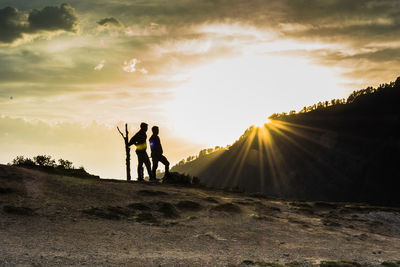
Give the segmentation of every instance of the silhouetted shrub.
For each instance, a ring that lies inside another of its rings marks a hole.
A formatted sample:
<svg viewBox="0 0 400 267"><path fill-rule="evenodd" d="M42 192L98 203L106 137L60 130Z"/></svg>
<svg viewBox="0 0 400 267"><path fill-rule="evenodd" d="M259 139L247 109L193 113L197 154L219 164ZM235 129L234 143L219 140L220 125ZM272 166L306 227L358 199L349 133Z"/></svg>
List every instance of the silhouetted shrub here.
<svg viewBox="0 0 400 267"><path fill-rule="evenodd" d="M12 160L12 165L30 168L38 168L47 172L56 173L56 174L72 176L83 178L89 178L98 179L99 176L89 174L82 166L77 169L74 168L72 162L67 160L62 159L58 159L59 165L56 164L54 159L47 155L39 155L34 157L34 160L28 158L24 158L24 156L18 156Z"/></svg>
<svg viewBox="0 0 400 267"><path fill-rule="evenodd" d="M44 167L56 167L56 165L55 160L50 157L52 156L46 155L37 155L39 156L35 156L33 159L36 165Z"/></svg>
<svg viewBox="0 0 400 267"><path fill-rule="evenodd" d="M164 183L172 184L187 185L199 185L200 183L200 179L196 177L188 176L190 175L181 174L177 172L171 172L169 175L164 177L163 182Z"/></svg>
<svg viewBox="0 0 400 267"><path fill-rule="evenodd" d="M70 161L62 159L60 159L58 160L59 164L57 167L64 169L73 169L73 163Z"/></svg>
<svg viewBox="0 0 400 267"><path fill-rule="evenodd" d="M13 159L12 164L12 165L19 166L35 166L35 162L29 158L24 158L24 156L17 156L17 157Z"/></svg>

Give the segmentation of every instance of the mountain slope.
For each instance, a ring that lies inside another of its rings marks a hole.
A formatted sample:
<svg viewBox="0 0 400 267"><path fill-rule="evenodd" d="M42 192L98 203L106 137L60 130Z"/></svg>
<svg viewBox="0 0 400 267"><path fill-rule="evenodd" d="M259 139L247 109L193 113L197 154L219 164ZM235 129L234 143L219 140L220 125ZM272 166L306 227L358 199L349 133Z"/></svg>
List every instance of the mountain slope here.
<svg viewBox="0 0 400 267"><path fill-rule="evenodd" d="M270 196L314 200L339 201L354 201L388 205L400 206L400 195L396 192L400 182L398 166L400 149L400 112L398 107L400 100L400 79L375 93L359 95L349 103L331 106L314 110L310 112L280 117L260 128L249 128L238 141L228 149L216 155L211 154L173 168L173 170L199 177L207 186L237 188L250 192L261 192Z"/></svg>

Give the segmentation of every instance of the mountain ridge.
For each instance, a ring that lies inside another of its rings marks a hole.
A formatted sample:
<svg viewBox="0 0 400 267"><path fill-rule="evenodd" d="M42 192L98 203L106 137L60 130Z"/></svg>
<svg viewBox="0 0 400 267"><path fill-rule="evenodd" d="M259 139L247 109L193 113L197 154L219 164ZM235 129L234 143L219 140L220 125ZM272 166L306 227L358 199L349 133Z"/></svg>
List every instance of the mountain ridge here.
<svg viewBox="0 0 400 267"><path fill-rule="evenodd" d="M197 176L206 186L235 188L249 192L261 192L269 196L310 200L367 202L373 204L400 206L400 198L394 189L400 185L398 170L396 166L399 161L400 145L400 113L397 107L400 100L400 77L394 82L382 85L377 89L367 89L353 92L346 104L342 103L318 108L310 111L296 114L273 114L271 122L261 127L251 127L229 148L200 157L187 163L174 166L172 170Z"/></svg>

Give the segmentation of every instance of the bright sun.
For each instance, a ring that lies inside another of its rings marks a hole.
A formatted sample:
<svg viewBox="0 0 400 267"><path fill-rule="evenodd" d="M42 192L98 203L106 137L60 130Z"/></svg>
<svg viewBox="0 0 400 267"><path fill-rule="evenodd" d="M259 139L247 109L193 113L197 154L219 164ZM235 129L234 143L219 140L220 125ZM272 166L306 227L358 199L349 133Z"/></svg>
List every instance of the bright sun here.
<svg viewBox="0 0 400 267"><path fill-rule="evenodd" d="M258 121L256 121L253 123L251 124L254 125L256 127L264 127L264 125L269 123L271 122L270 119L266 118L264 119L262 119Z"/></svg>
<svg viewBox="0 0 400 267"><path fill-rule="evenodd" d="M177 89L175 100L166 109L170 111L170 117L175 129L183 136L194 138L193 141L200 142L212 146L230 144L235 140L251 125L261 126L268 122L268 116L275 112L287 112L293 109L299 110L305 105L313 104L319 101L329 100L345 93L346 88L339 85L340 80L332 70L309 64L305 59L270 56L246 55L238 58L217 60L212 63L193 69L187 73L177 75L188 77L187 81Z"/></svg>

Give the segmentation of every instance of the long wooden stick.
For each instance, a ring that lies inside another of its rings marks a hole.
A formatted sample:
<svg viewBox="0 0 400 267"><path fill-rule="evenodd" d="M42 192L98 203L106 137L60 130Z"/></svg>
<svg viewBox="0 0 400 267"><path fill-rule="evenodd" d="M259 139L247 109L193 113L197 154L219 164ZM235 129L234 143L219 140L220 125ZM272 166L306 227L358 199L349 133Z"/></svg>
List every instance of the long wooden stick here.
<svg viewBox="0 0 400 267"><path fill-rule="evenodd" d="M129 142L129 135L127 123L125 125L125 136L119 128L117 125L117 129L119 133L120 133L124 140L126 156L126 167L127 181L130 181L131 179L130 162L130 148L128 144Z"/></svg>

